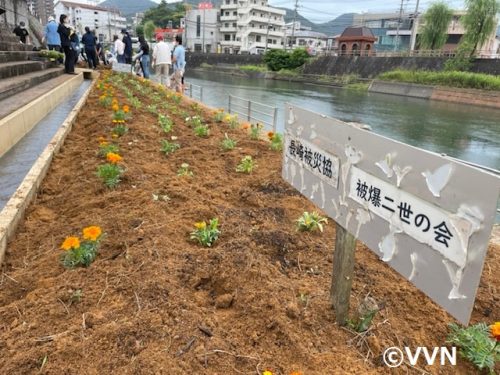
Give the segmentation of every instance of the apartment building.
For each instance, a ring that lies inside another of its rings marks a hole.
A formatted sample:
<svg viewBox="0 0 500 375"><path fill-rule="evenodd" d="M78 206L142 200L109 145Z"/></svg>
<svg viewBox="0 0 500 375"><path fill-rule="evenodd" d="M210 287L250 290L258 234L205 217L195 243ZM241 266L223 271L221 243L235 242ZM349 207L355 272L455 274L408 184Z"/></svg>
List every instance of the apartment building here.
<svg viewBox="0 0 500 375"><path fill-rule="evenodd" d="M69 16L71 24L80 35L84 34L86 25L92 30L95 30L96 35L101 42L111 42L113 39L113 35L120 35L121 30L126 28L126 18L121 16L120 12L114 9L110 9L86 3L80 3L65 1L59 1L53 6L57 20L61 14L65 14Z"/></svg>
<svg viewBox="0 0 500 375"><path fill-rule="evenodd" d="M306 48L310 54L314 55L318 52L321 52L326 50L328 46L328 35L318 32L312 31L311 27L302 26L299 21L287 23L285 26L286 32L286 44L289 49Z"/></svg>
<svg viewBox="0 0 500 375"><path fill-rule="evenodd" d="M220 11L219 9L211 8L193 9L186 12L186 16L182 24L184 28L183 42L188 51L211 53L216 53L217 51L219 40L219 31L220 25L218 22Z"/></svg>
<svg viewBox="0 0 500 375"><path fill-rule="evenodd" d="M28 0L28 6L30 13L38 19L44 26L48 21L48 17L54 15L54 2L51 0Z"/></svg>
<svg viewBox="0 0 500 375"><path fill-rule="evenodd" d="M220 9L220 47L222 53L238 53L259 54L263 53L268 49L283 49L285 42L285 25L284 18L286 11L269 6L267 0L223 0Z"/></svg>

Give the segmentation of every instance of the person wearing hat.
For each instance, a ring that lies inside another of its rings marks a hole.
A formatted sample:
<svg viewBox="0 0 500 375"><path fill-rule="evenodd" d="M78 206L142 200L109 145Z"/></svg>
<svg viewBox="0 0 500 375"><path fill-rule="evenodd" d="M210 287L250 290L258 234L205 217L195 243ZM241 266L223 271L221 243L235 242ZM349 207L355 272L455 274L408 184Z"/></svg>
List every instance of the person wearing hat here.
<svg viewBox="0 0 500 375"><path fill-rule="evenodd" d="M172 63L171 58L172 52L170 46L166 43L165 43L162 35L158 33L157 38L157 43L154 47L153 52L153 66L159 74L160 78L160 83L165 86L170 87L169 69Z"/></svg>
<svg viewBox="0 0 500 375"><path fill-rule="evenodd" d="M25 27L25 23L22 21L21 21L18 26L17 25L13 31L14 35L15 33L20 39L21 43L26 44L29 34L26 28Z"/></svg>
<svg viewBox="0 0 500 375"><path fill-rule="evenodd" d="M42 42L46 44L49 50L54 50L61 53L61 41L59 33L57 32L58 26L53 16L48 17L48 22L44 30L44 36ZM62 59L58 62L62 63Z"/></svg>
<svg viewBox="0 0 500 375"><path fill-rule="evenodd" d="M125 45L124 54L125 59L125 63L130 64L132 63L132 41L130 36L126 29L122 29L120 33L124 35L122 40Z"/></svg>

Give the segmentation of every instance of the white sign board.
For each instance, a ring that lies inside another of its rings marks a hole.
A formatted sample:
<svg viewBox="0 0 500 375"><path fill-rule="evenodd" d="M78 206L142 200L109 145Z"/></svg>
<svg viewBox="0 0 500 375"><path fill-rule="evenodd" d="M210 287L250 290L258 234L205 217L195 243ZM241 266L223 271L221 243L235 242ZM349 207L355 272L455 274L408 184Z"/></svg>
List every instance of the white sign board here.
<svg viewBox="0 0 500 375"><path fill-rule="evenodd" d="M469 322L494 220L500 188L500 180L498 176L439 155L397 142L331 118L288 105L286 115L283 178L376 253L386 262L465 325Z"/></svg>

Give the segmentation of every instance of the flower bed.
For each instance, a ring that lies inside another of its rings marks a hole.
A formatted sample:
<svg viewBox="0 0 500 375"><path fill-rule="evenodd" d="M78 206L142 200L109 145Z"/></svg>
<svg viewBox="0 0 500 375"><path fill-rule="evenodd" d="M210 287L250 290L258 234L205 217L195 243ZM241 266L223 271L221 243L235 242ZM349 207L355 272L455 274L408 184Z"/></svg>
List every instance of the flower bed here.
<svg viewBox="0 0 500 375"><path fill-rule="evenodd" d="M134 77L104 74L104 78L98 82L59 155L54 160L47 177L7 253L0 280L0 367L3 373L75 373L260 374L266 371L278 374L388 373L379 357L387 346L444 346L451 318L409 283L376 258L372 252L358 244L352 302L353 311L369 292L381 308L367 333L361 334L336 326L329 301L334 225L320 221L323 231L297 231L297 223L310 224L304 212L315 212L315 207L281 179L281 153L264 140L254 137L254 126L242 130L233 121ZM490 249L472 321L500 321L499 247ZM64 268L60 254L82 245L74 239L64 245L65 238L80 235L83 228L99 228L99 251L88 267ZM458 367L440 368L440 374L475 373L473 367L461 360ZM108 184L99 172L103 166L120 174Z"/></svg>

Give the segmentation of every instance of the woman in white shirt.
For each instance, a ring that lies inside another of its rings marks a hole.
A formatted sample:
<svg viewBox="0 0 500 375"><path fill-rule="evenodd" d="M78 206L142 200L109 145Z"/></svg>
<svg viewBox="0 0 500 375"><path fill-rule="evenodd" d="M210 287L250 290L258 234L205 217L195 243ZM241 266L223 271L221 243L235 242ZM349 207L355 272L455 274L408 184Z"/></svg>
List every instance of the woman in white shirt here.
<svg viewBox="0 0 500 375"><path fill-rule="evenodd" d="M119 39L117 35L114 35L114 53L116 57L118 63L126 63L124 53L125 45L121 39Z"/></svg>
<svg viewBox="0 0 500 375"><path fill-rule="evenodd" d="M169 45L165 43L162 35L157 35L157 43L154 47L153 52L153 65L155 69L159 74L161 84L169 87L170 85L169 69L172 62L171 59L171 49Z"/></svg>

